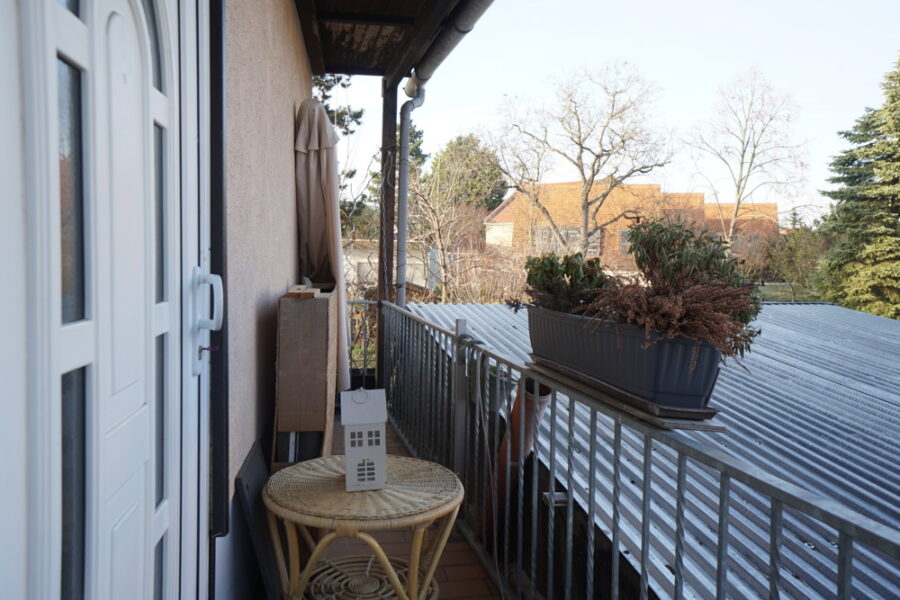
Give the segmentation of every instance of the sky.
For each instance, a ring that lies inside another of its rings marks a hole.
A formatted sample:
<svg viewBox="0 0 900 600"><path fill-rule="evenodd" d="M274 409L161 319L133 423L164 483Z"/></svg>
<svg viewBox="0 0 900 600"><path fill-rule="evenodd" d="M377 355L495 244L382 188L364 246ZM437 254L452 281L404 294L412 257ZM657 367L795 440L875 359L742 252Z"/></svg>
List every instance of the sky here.
<svg viewBox="0 0 900 600"><path fill-rule="evenodd" d="M555 81L576 69L595 69L615 60L628 62L659 90L654 112L660 122L674 131L676 141L710 113L718 90L752 68L760 72L780 94L788 95L798 109L792 137L806 146L807 179L795 196L759 198L778 202L783 216L795 205L803 206L807 219L827 211L828 201L817 192L828 187L828 162L847 145L836 132L850 128L867 107L878 107L883 99L880 84L900 55L900 0L644 0L637 2L602 0L495 0L478 24L442 64L426 87L426 102L413 113L413 120L424 133L424 150L432 154L456 135L498 129L499 108L507 96L524 105L552 100ZM340 144L340 160L366 174L380 145L380 77L354 77L350 88L336 93L334 100L365 109L361 130ZM677 147L674 163L643 178L642 182L657 183L670 192L703 191L686 149ZM559 169L550 175L553 181L576 180L577 174ZM350 189L356 193L365 184L359 176ZM406 100L401 88L399 103Z"/></svg>

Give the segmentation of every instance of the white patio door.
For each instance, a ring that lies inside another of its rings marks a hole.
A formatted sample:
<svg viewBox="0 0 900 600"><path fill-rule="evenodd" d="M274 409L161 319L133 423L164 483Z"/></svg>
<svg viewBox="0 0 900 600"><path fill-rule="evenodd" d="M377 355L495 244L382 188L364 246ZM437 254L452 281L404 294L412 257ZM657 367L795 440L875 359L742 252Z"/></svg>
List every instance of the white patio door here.
<svg viewBox="0 0 900 600"><path fill-rule="evenodd" d="M184 198L181 187L178 0L32 0L21 3L25 62L32 208L31 295L41 300L34 306L34 393L31 470L35 505L29 528L37 542L29 551L29 584L33 597L69 600L181 598L182 402L196 404L197 398L183 398L183 383L194 378L182 368L193 356L188 345L183 307L196 292L182 262L182 243L197 247L196 227L182 237L183 204L189 204L196 215L198 198ZM196 496L185 503L198 510Z"/></svg>
<svg viewBox="0 0 900 600"><path fill-rule="evenodd" d="M180 215L177 65L177 34L168 27L175 3L125 0L95 0L91 37L95 52L95 146L97 258L96 264L98 341L95 456L97 471L95 571L97 598L176 598L179 572L181 337Z"/></svg>

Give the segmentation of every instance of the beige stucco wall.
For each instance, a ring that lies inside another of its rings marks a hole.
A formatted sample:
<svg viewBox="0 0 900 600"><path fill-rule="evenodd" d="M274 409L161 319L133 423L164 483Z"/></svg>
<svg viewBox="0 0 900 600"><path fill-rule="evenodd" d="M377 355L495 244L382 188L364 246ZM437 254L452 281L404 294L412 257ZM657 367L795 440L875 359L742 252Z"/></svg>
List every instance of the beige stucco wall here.
<svg viewBox="0 0 900 600"><path fill-rule="evenodd" d="M274 378L276 316L276 301L298 277L293 138L295 107L311 94L311 75L294 0L230 0L226 6L226 156L227 323L230 448L229 464L232 481L252 445L271 421Z"/></svg>
<svg viewBox="0 0 900 600"><path fill-rule="evenodd" d="M227 290L226 310L228 374L230 534L215 541L215 596L226 600L252 597L258 574L244 523L237 511L233 493L233 481L254 442L272 423L275 373L274 367L277 299L296 281L298 272L293 139L295 106L311 95L311 74L294 0L230 0L225 5L225 57L226 79L225 106L227 156L225 160L226 194L225 207Z"/></svg>

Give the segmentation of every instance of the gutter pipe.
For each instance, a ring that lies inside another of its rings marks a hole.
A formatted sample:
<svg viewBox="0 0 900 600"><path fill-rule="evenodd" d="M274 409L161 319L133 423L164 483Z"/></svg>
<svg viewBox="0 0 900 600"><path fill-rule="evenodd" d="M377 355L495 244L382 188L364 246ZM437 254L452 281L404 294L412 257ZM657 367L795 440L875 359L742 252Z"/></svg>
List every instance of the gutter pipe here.
<svg viewBox="0 0 900 600"><path fill-rule="evenodd" d="M397 305L402 307L406 307L406 273L408 230L408 186L409 164L409 133L411 112L424 103L424 86L438 67L465 36L472 30L479 19L490 6L493 0L463 0L461 8L454 15L449 26L441 32L415 67L404 88L405 93L410 99L402 105L400 113L400 148L398 185L399 191L397 221L398 222L396 296Z"/></svg>
<svg viewBox="0 0 900 600"><path fill-rule="evenodd" d="M449 27L441 32L423 57L415 67L414 72L405 85L404 90L408 97L413 98L417 96L419 90L430 78L438 67L464 37L472 30L479 19L492 3L493 0L464 0L463 5L453 17Z"/></svg>
<svg viewBox="0 0 900 600"><path fill-rule="evenodd" d="M415 96L403 104L400 111L400 147L398 185L398 210L397 215L398 231L397 242L398 246L397 251L396 300L398 306L406 307L406 277L408 234L408 218L409 139L411 116L412 111L424 104L425 89L423 85L417 85Z"/></svg>

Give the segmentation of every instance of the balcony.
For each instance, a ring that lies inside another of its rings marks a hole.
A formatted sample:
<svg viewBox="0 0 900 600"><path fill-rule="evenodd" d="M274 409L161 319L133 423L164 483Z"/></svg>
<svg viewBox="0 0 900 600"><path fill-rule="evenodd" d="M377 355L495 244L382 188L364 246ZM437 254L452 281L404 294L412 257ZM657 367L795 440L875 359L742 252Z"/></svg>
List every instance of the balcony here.
<svg viewBox="0 0 900 600"><path fill-rule="evenodd" d="M883 444L898 417L895 405L880 398L874 376L865 378L870 422L876 406L884 412L883 423L872 425L868 441L856 430L854 452L846 452L847 432L860 424L868 407L846 400L844 423L830 423L809 406L797 413L795 403L767 406L764 385L734 369L716 391L735 396L721 414L727 433L662 430L610 406L586 390L551 379L528 367L527 319L499 305L412 305L408 311L382 302L384 383L388 394L390 418L405 447L415 455L447 465L458 472L468 492L457 527L505 597L634 598L888 598L900 594L900 533L897 524L897 483L889 468L897 449ZM524 431L524 421L511 422L518 381L531 377L554 390L535 434L533 453L513 450L503 432L512 427ZM784 440L780 429L749 431L747 413L756 397L757 410L816 436ZM823 405L843 392L837 384L825 390L820 381L782 369L784 393L802 395L804 385L816 390ZM361 344L355 359L374 365L372 344ZM506 456L527 458L497 468L504 443ZM769 319L785 319L784 311L772 310ZM824 441L818 449L809 442L818 435ZM761 362L773 348L760 346ZM834 364L832 371L861 367ZM750 367L767 376L763 363Z"/></svg>

